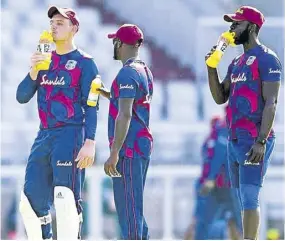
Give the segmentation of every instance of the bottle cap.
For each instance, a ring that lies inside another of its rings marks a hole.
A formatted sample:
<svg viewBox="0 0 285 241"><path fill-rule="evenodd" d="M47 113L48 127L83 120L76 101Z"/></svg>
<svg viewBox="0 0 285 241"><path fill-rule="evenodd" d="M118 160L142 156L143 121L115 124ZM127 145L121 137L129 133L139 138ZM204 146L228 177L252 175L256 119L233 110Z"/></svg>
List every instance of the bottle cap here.
<svg viewBox="0 0 285 241"><path fill-rule="evenodd" d="M44 30L40 36L39 44L40 43L51 43L53 42L53 38L51 32L49 32L46 30Z"/></svg>

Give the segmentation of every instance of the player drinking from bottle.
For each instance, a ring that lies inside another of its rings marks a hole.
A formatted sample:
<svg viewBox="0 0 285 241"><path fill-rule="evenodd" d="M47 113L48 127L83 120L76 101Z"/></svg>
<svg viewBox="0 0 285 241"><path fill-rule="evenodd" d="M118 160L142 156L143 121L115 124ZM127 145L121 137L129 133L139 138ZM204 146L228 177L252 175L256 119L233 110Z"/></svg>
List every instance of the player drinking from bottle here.
<svg viewBox="0 0 285 241"><path fill-rule="evenodd" d="M238 9L235 14L230 14L224 15L224 20L231 23L230 32L234 33L234 43L238 45L242 44L244 49L244 53L234 59L229 66L225 79L221 82L217 71L218 60L214 65L212 61L208 61L215 52L215 47L206 57L210 89L214 100L218 104L222 104L228 101L229 105L227 113L227 122L229 130L229 137L228 152L231 182L232 186L238 188L238 192L240 196L243 218L243 233L244 239L257 239L260 222L259 197L260 192L274 146L275 142L275 135L272 128L274 120L281 78L281 64L275 53L267 47L261 44L258 39L258 33L264 22L264 15L254 7L244 6Z"/></svg>
<svg viewBox="0 0 285 241"><path fill-rule="evenodd" d="M98 73L96 65L93 58L76 48L73 41L74 36L79 29L79 22L76 13L71 9L52 6L48 11L52 36L56 49L51 54L51 61L45 70L40 69L47 60L47 56L38 52L33 54L31 58L31 70L17 88L17 99L19 103L28 103L37 91L38 110L40 121L40 129L31 150L26 169L24 189L21 196L20 209L29 240L52 239L50 207L54 201L56 211L57 233L57 239L74 240L78 238L80 227L82 210L81 203L81 190L83 185L85 174L84 168L91 166L94 160L95 150L95 135L97 123L97 106L87 106L87 100L91 83Z"/></svg>

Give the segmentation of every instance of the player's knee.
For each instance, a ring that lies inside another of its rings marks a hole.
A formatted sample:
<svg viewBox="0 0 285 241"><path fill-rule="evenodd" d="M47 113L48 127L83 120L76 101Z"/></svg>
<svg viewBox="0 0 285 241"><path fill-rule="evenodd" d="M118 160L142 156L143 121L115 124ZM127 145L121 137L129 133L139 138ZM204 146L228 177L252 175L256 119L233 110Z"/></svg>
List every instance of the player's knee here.
<svg viewBox="0 0 285 241"><path fill-rule="evenodd" d="M259 206L259 200L260 186L249 184L241 184L240 189L241 187L241 199L242 205L244 210L254 210L258 208Z"/></svg>
<svg viewBox="0 0 285 241"><path fill-rule="evenodd" d="M55 186L54 191L54 201L56 213L58 238L61 239L75 239L78 237L79 231L79 226L82 221L81 219L81 215L78 214L78 211L76 207L76 203L73 191L69 188L64 186Z"/></svg>
<svg viewBox="0 0 285 241"><path fill-rule="evenodd" d="M75 184L72 182L67 179L69 178L60 178L62 179L56 178L54 181L54 185L55 187L66 188L66 190L70 190L75 196L74 191L74 189L79 188L80 190L79 184L76 182Z"/></svg>
<svg viewBox="0 0 285 241"><path fill-rule="evenodd" d="M49 214L48 208L47 210L46 207L47 206L41 207L43 205L35 205L37 199L33 198L33 196L27 195L24 188L21 194L21 196L19 204L19 212L22 214L27 214L28 212L29 216L31 213L36 215L37 216L45 216ZM40 202L42 201L41 199Z"/></svg>
<svg viewBox="0 0 285 241"><path fill-rule="evenodd" d="M67 185L68 186L61 186L57 185L54 189L54 202L56 206L60 207L65 203L64 205L68 205L69 206L73 209L74 205L76 208L76 210L79 216L80 221L82 218L82 212L81 199L78 200L78 195L76 195L72 189Z"/></svg>
<svg viewBox="0 0 285 241"><path fill-rule="evenodd" d="M74 201L75 203L74 193L71 189L70 187L63 185L56 185L54 189L54 196L55 202L57 202L61 200L65 200L71 202L69 201L73 202Z"/></svg>
<svg viewBox="0 0 285 241"><path fill-rule="evenodd" d="M81 204L82 200L80 198L78 201L78 193L74 193L74 192L70 186L71 185L55 185L54 191L54 195L55 201L59 201L57 200L59 199L63 200L64 199L69 202L71 201L69 200L74 200L74 202L76 206L78 213L80 214L82 211L83 210ZM65 197L65 198L63 197L64 195Z"/></svg>
<svg viewBox="0 0 285 241"><path fill-rule="evenodd" d="M23 220L26 230L28 238L28 239L35 240L50 239L52 235L51 228L51 223L52 219L50 213L46 215L42 216L39 217L35 212L32 207L28 199L24 193L22 191L21 198L19 205L19 210Z"/></svg>

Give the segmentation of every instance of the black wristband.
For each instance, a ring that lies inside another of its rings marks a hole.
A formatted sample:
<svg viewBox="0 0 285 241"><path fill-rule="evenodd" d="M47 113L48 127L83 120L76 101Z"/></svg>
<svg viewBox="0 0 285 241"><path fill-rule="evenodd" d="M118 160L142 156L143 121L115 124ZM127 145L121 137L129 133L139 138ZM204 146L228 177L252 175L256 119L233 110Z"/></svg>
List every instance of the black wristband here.
<svg viewBox="0 0 285 241"><path fill-rule="evenodd" d="M258 137L256 141L256 142L261 144L264 145L266 144L267 140L266 138L262 138Z"/></svg>

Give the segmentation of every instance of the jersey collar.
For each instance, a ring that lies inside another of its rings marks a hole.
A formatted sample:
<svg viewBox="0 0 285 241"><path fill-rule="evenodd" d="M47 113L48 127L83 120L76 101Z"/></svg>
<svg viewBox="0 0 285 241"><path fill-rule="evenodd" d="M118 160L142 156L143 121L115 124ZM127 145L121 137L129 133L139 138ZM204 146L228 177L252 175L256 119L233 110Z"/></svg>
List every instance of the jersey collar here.
<svg viewBox="0 0 285 241"><path fill-rule="evenodd" d="M131 64L133 61L134 63L134 61L139 59L139 57L131 57L133 58L129 58L129 59L125 61L124 66L127 65Z"/></svg>

